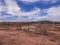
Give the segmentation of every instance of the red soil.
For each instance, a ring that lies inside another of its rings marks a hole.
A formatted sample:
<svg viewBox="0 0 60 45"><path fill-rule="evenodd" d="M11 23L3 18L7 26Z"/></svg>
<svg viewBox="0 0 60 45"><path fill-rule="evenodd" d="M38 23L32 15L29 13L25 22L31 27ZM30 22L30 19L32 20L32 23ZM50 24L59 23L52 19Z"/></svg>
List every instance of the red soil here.
<svg viewBox="0 0 60 45"><path fill-rule="evenodd" d="M60 43L60 32L58 30L59 33L55 35L45 35L47 36L43 35L39 35L30 33L27 32L14 30L15 31L7 30L9 31L5 30L0 30L0 45L60 45L59 41ZM55 31L49 31L53 33ZM58 34L59 34L59 35L58 36ZM54 38L54 36L55 36L55 37Z"/></svg>

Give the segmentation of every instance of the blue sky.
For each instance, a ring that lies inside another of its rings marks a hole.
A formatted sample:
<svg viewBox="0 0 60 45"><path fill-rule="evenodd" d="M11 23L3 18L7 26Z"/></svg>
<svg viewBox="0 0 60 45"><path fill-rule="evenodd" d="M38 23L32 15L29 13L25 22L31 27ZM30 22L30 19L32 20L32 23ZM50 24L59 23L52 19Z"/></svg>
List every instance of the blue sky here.
<svg viewBox="0 0 60 45"><path fill-rule="evenodd" d="M60 22L60 0L0 0L0 22L24 22L28 21L26 22L35 21L48 21L46 20L50 21L53 21Z"/></svg>

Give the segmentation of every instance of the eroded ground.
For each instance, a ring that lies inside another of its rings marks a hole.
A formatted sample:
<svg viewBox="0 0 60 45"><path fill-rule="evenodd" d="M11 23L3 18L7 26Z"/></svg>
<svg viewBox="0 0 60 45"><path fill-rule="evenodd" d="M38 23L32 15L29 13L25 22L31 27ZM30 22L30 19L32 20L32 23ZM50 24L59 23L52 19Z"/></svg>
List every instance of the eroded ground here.
<svg viewBox="0 0 60 45"><path fill-rule="evenodd" d="M34 34L30 32L21 31L17 30L0 30L0 45L60 45L60 31L47 31L51 33L51 34L46 35L42 35Z"/></svg>

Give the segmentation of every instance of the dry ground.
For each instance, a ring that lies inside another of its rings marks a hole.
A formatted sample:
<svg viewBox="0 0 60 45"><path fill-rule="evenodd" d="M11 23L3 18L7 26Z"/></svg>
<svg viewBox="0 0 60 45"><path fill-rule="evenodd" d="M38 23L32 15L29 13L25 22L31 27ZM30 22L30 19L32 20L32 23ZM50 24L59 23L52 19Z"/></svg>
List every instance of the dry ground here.
<svg viewBox="0 0 60 45"><path fill-rule="evenodd" d="M52 33L48 35L39 35L27 32L15 30L0 30L0 45L60 45L60 31L48 31Z"/></svg>

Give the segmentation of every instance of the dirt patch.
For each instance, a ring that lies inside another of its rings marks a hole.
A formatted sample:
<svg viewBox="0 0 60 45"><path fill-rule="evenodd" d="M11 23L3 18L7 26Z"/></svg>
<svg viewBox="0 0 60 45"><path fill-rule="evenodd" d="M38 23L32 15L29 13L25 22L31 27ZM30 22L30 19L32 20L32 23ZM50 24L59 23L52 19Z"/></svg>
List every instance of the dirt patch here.
<svg viewBox="0 0 60 45"><path fill-rule="evenodd" d="M0 45L58 45L59 43L58 42L60 42L60 41L59 41L56 39L54 40L57 40L56 42L53 40L54 36L53 38L51 37L46 36L42 35L39 35L28 33L24 31L4 31L0 30Z"/></svg>

